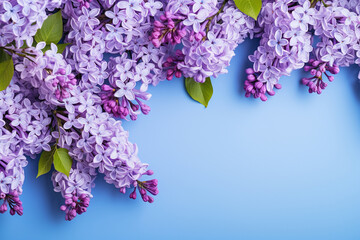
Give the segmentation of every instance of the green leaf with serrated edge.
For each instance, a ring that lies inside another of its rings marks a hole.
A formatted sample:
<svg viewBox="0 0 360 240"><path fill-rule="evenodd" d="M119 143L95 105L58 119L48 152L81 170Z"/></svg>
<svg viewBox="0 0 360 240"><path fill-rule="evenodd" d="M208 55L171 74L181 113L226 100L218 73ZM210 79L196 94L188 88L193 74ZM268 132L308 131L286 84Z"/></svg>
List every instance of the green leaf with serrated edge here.
<svg viewBox="0 0 360 240"><path fill-rule="evenodd" d="M64 43L62 44L56 44L56 45L58 49L58 51L57 52L61 54L62 54L66 47L67 46L71 43ZM41 50L45 53L46 51L51 49L51 45L47 45Z"/></svg>
<svg viewBox="0 0 360 240"><path fill-rule="evenodd" d="M195 82L193 78L185 78L185 86L188 93L192 98L202 104L206 107L207 107L213 93L213 89L211 81L212 80L208 77L204 83Z"/></svg>
<svg viewBox="0 0 360 240"><path fill-rule="evenodd" d="M38 167L38 173L37 178L40 176L45 174L49 172L51 169L52 163L53 165L54 154L56 150L56 145L52 146L51 151L43 151L40 157Z"/></svg>
<svg viewBox="0 0 360 240"><path fill-rule="evenodd" d="M62 19L61 10L56 13L49 16L44 22L42 26L37 32L34 37L36 42L45 42L48 44L53 43L57 43L61 40L63 33L63 24Z"/></svg>
<svg viewBox="0 0 360 240"><path fill-rule="evenodd" d="M256 21L260 12L262 4L262 1L260 0L234 0L235 3L238 9L245 14L255 19Z"/></svg>
<svg viewBox="0 0 360 240"><path fill-rule="evenodd" d="M14 74L14 64L11 56L2 49L0 49L0 91L2 91L6 89L9 85Z"/></svg>
<svg viewBox="0 0 360 240"><path fill-rule="evenodd" d="M54 161L53 161L55 169L56 170L59 172L63 173L67 176L69 176L73 160L71 158L68 153L68 150L64 148L58 148L55 150L54 157Z"/></svg>

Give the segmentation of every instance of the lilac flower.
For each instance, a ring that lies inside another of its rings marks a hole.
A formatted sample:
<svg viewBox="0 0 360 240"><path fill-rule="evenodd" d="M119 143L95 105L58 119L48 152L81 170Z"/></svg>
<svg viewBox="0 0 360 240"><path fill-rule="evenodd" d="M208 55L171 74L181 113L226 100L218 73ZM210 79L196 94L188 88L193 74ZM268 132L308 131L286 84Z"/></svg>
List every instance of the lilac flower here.
<svg viewBox="0 0 360 240"><path fill-rule="evenodd" d="M21 9L19 5L12 6L11 2L5 1L3 3L3 8L5 11L6 12L2 15L2 19L4 22L8 22L11 18L12 21L17 22L19 21L19 17L18 13L20 10Z"/></svg>
<svg viewBox="0 0 360 240"><path fill-rule="evenodd" d="M288 40L282 38L282 34L281 30L278 30L275 32L274 39L270 39L268 42L268 44L270 47L274 47L276 52L279 56L283 56L284 49L282 48L288 44Z"/></svg>

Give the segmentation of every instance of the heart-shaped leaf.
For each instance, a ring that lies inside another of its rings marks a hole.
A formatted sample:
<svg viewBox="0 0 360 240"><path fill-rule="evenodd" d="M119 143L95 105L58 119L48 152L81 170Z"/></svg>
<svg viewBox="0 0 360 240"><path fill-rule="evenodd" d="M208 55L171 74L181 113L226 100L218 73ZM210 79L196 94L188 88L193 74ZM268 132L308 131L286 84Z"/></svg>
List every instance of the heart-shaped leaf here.
<svg viewBox="0 0 360 240"><path fill-rule="evenodd" d="M53 161L55 169L56 170L59 172L64 173L68 177L71 169L72 163L73 162L71 158L68 153L68 150L64 148L58 148L55 150L54 157L54 161Z"/></svg>
<svg viewBox="0 0 360 240"><path fill-rule="evenodd" d="M45 42L48 44L53 43L57 43L61 40L63 33L63 24L61 10L56 13L49 16L48 17L44 22L41 28L39 29L34 37L36 42Z"/></svg>
<svg viewBox="0 0 360 240"><path fill-rule="evenodd" d="M204 83L195 82L193 78L186 78L185 81L185 86L188 93L192 98L202 104L206 107L207 107L213 93L213 89L211 81L212 80L208 77Z"/></svg>
<svg viewBox="0 0 360 240"><path fill-rule="evenodd" d="M260 12L262 4L262 1L260 0L234 0L235 3L238 9L245 14L255 19L256 21Z"/></svg>
<svg viewBox="0 0 360 240"><path fill-rule="evenodd" d="M9 85L13 76L14 72L14 64L11 56L2 49L0 49L0 91L2 91L6 89Z"/></svg>
<svg viewBox="0 0 360 240"><path fill-rule="evenodd" d="M52 163L53 165L54 154L56 150L56 146L54 145L49 152L47 151L43 151L40 157L38 167L38 173L37 178L40 176L45 174L48 173L51 169Z"/></svg>

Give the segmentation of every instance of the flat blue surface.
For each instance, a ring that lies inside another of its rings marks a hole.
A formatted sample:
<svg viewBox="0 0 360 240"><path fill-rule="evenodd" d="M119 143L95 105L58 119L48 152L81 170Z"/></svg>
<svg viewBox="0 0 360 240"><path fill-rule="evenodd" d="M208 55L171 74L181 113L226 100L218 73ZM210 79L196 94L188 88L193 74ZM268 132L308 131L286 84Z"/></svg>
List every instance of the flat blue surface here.
<svg viewBox="0 0 360 240"><path fill-rule="evenodd" d="M65 222L63 213L59 210L62 200L59 194L53 192L49 175L36 180L37 161L31 161L26 170L26 181L22 198L25 208L23 217L12 217L8 214L0 216L0 239L106 239L195 239L244 239L287 240L291 239L324 240L337 239L341 240L360 239L360 85L357 79L357 68L343 69L321 96L307 94L307 88L298 84L303 71L294 72L291 77L281 78L283 89L265 103L258 100L244 98L242 87L245 68L250 66L247 57L255 48L257 44L247 41L238 48L228 73L213 81L214 94L207 110L186 95L182 80L164 82L151 90L153 97L150 102L153 111L148 117L141 116L137 122L124 123L125 128L130 131L130 139L138 144L142 161L148 162L159 180L160 193L152 205L129 199L99 178L93 191L94 196L87 213L70 222Z"/></svg>

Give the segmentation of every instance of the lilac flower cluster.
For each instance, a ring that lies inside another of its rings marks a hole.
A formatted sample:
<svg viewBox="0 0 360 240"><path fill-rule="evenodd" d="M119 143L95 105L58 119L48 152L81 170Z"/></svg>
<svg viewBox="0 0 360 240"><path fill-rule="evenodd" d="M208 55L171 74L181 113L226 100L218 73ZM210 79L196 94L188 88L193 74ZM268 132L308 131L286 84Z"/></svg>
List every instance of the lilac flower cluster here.
<svg viewBox="0 0 360 240"><path fill-rule="evenodd" d="M60 7L63 1L61 0L6 0L0 2L0 46L5 46L13 41L19 49L26 41L27 46L32 46L33 42L33 37L36 33L36 32L42 25L44 21L47 17L47 10L52 11L56 8Z"/></svg>
<svg viewBox="0 0 360 240"><path fill-rule="evenodd" d="M2 214L10 208L10 212L13 216L16 213L20 215L23 213L22 204L19 198L22 192L22 186L25 178L23 168L28 164L24 154L33 157L44 150L50 150L49 143L51 139L49 128L51 120L49 116L49 107L40 101L36 100L35 96L31 94L31 89L27 88L19 81L19 78L16 74L11 84L6 90L0 92L0 114L2 117L0 120L0 200L4 200L0 208Z"/></svg>
<svg viewBox="0 0 360 240"><path fill-rule="evenodd" d="M0 213L10 210L11 215L24 213L20 197L24 180L24 168L27 164L25 155L34 158L44 150L50 154L62 148L73 161L68 175L54 170L52 175L53 189L64 197L64 204L59 208L66 213L65 220L71 220L88 210L95 179L100 172L107 183L112 184L123 194L131 187L130 198L136 199L138 191L143 201L153 203L153 195L158 195L157 180L140 181L141 177L154 174L138 157L138 147L128 141L128 133L122 127L122 120L136 120L141 113L147 115L151 109L145 102L150 99L149 85L157 85L161 80L184 76L202 84L207 79L226 72L234 53L235 48L248 37L261 37L260 45L249 58L253 67L246 69L247 77L244 87L247 97L253 96L264 101L280 87L279 78L303 67L312 76L302 79L302 83L309 87L309 92L321 93L327 85L324 76L331 82L339 71L339 67L360 64L360 13L359 0L310 1L306 0L263 0L263 6L257 21L239 11L232 0L44 0L0 0L0 51L12 56L15 72L10 86L0 94ZM62 9L64 28L63 42L69 45L63 53L58 53L57 43L34 42L33 37L49 14Z"/></svg>
<svg viewBox="0 0 360 240"><path fill-rule="evenodd" d="M256 30L261 38L260 46L249 58L254 64L252 69L247 70L248 77L245 83L246 96L260 97L264 101L268 100L266 94L275 95L274 88L280 88L279 79L282 75L289 75L293 69L303 68L313 76L302 79L302 83L309 87L309 93L315 92L320 94L327 85L323 78L324 75L330 82L334 80L334 75L339 72L339 67L348 66L352 64L360 64L359 40L360 34L358 26L360 21L358 0L320 1L312 1L304 0L298 1L283 0L279 1L265 1L258 20L259 30ZM313 42L320 39L313 49Z"/></svg>
<svg viewBox="0 0 360 240"><path fill-rule="evenodd" d="M148 114L151 108L143 102L150 98L151 94L147 92L149 85L155 85L167 75L162 66L166 58L174 51L172 46L156 48L148 37L156 14L163 5L161 1L85 1L68 1L62 2L63 15L65 22L65 42L71 45L60 55L56 44L52 43L50 50L45 50L46 44L40 41L33 46L33 40L26 40L26 46L7 41L1 49L12 56L16 70L10 86L0 93L0 109L1 116L0 127L0 199L4 202L0 209L4 213L10 206L10 213L22 214L22 206L18 196L22 193L21 187L24 180L24 173L22 169L27 163L24 155L34 157L43 151L51 152L59 148L66 149L73 162L69 176L57 171L53 172L52 179L55 191L61 193L66 203L60 207L66 214L66 220L71 220L77 215L86 211L92 197L91 190L98 172L103 174L106 182L113 185L123 193L129 188L135 188L129 196L135 200L137 188L144 202L152 203L154 199L146 193L158 195L157 180L139 181L143 175L153 175L152 171L147 169L148 165L141 162L137 155L138 147L128 141L128 133L121 127L121 122L111 117L136 120L139 113ZM60 7L61 2L57 5L44 5L49 10ZM23 33L32 39L33 34Z"/></svg>
<svg viewBox="0 0 360 240"><path fill-rule="evenodd" d="M155 17L164 4L160 1L142 1L138 0L124 1L93 1L86 7L74 1L66 1L64 7L64 17L68 20L65 27L66 39L72 46L66 50L65 55L68 61L81 76L80 87L85 88L95 88L101 85L102 106L105 111L116 117L135 120L139 113L147 114L151 109L142 101L148 100L151 96L147 91L149 85L157 85L164 77L163 64L171 48L167 47L155 48L148 36ZM105 79L109 79L109 84L104 84ZM119 56L108 60L111 55Z"/></svg>
<svg viewBox="0 0 360 240"><path fill-rule="evenodd" d="M153 202L152 197L146 197L146 190L153 194L157 194L156 184L148 184L139 180L142 175L151 175L152 171L146 170L147 164L142 164L137 156L137 146L128 142L128 134L121 126L121 122L110 117L108 113L103 111L101 97L97 94L96 89L85 89L77 86L75 81L62 97L57 97L57 90L64 90L66 83L75 78L70 67L64 60L62 55L56 53L56 46L52 44L52 49L41 54L39 43L35 48L31 47L21 51L26 58L15 55L14 59L16 72L10 86L4 91L0 92L1 133L0 170L0 185L1 199L5 199L0 211L5 212L7 204L11 207L11 214L15 212L22 214L21 202L17 199L22 191L21 187L24 179L24 173L22 169L27 163L24 154L34 156L43 151L51 151L51 146L69 149L69 154L74 161L68 178L65 174L55 171L52 178L55 191L61 192L65 200L65 204L60 208L66 212L66 219L71 220L78 214L85 212L89 204L93 182L98 172L103 173L107 182L114 185L124 194L127 188L138 187L144 201ZM14 52L19 50L10 48L6 51ZM130 198L134 198L133 192Z"/></svg>
<svg viewBox="0 0 360 240"><path fill-rule="evenodd" d="M234 50L238 44L242 43L247 36L253 36L253 30L255 26L255 21L238 10L233 2L228 0L220 1L209 0L207 1L185 1L169 0L163 12L154 23L154 28L150 38L155 46L162 46L180 44L183 46L181 51L176 51L173 55L168 57L163 67L167 72L167 79L171 79L175 74L176 78L181 76L193 78L196 82L205 82L206 78L211 77L217 77L219 74L227 72L226 68L230 63L231 58L235 55Z"/></svg>
<svg viewBox="0 0 360 240"><path fill-rule="evenodd" d="M322 72L327 76L326 70L333 74L337 74L339 71L339 67L348 66L355 63L359 65L360 63L360 33L359 29L360 17L358 13L350 11L350 10L357 11L353 4L354 1L333 1L329 7L320 7L318 13L315 18L316 22L314 34L320 37L320 41L316 44L316 48L314 52L314 59L317 61L310 62L311 66L318 62L323 63ZM318 71L319 78L323 78L322 77ZM332 81L333 77L328 79ZM322 91L316 91L320 94ZM349 9L343 7L349 7ZM360 78L360 72L359 74L359 80Z"/></svg>
<svg viewBox="0 0 360 240"><path fill-rule="evenodd" d="M45 42L40 42L34 47L29 47L20 51L20 53L30 56L21 59L19 63L15 67L20 74L20 78L24 81L31 83L32 87L37 88L39 95L39 99L48 101L50 104L70 97L72 89L77 85L77 81L70 65L65 60L62 55L58 53L58 49L55 44L51 44L51 49L46 51L44 55L42 51L46 45ZM20 50L9 47L8 49L15 52Z"/></svg>
<svg viewBox="0 0 360 240"><path fill-rule="evenodd" d="M253 62L253 68L246 71L248 75L244 87L247 97L253 96L266 102L267 98L266 93L272 96L275 94L274 88L282 88L278 82L281 76L290 74L295 69L301 68L309 61L310 53L313 49L311 35L308 30L316 23L314 18L316 11L310 5L310 1L301 1L281 0L279 1L265 3L258 18L257 27L261 29L257 35L261 35L260 45L253 55L249 56L250 61Z"/></svg>

